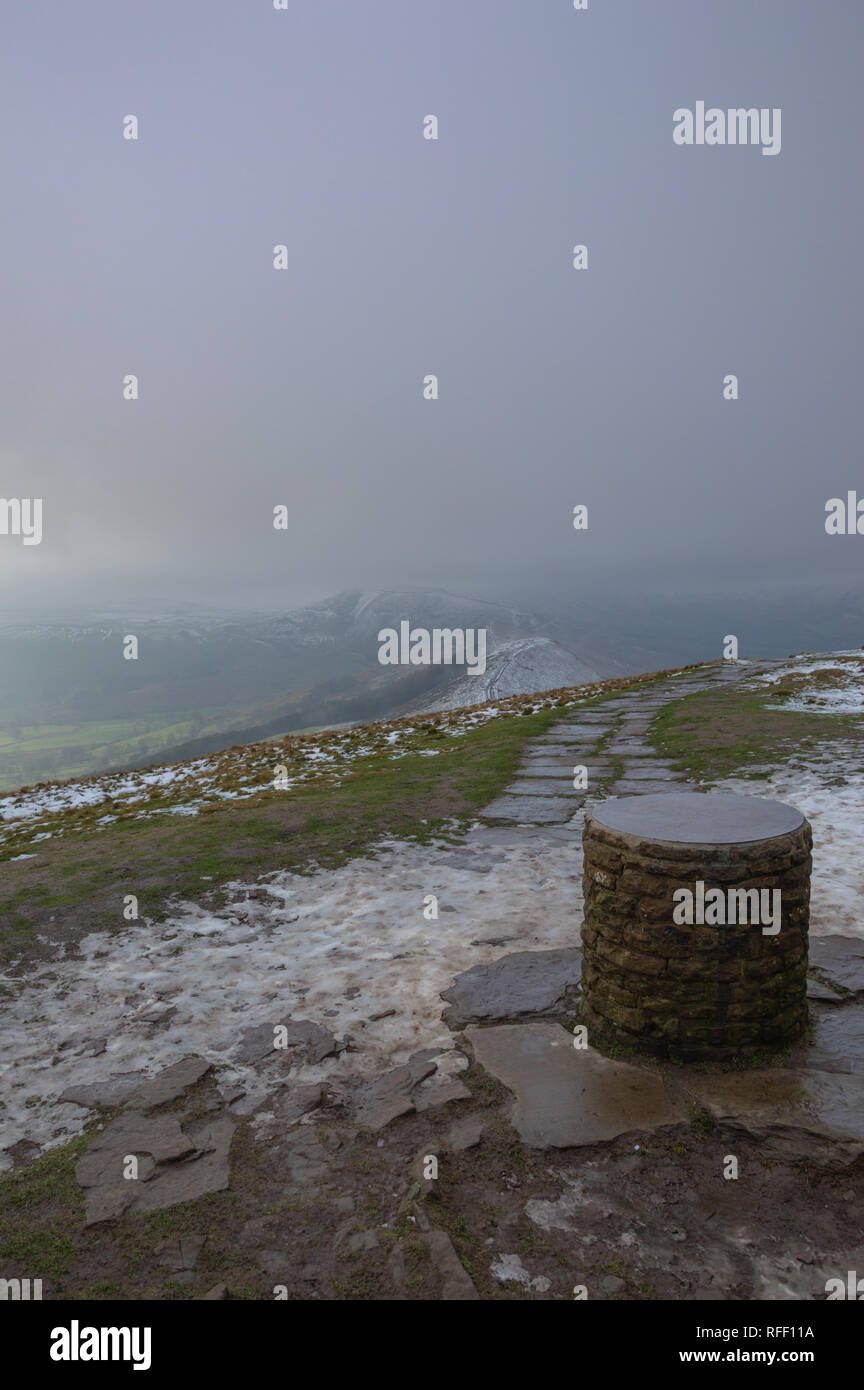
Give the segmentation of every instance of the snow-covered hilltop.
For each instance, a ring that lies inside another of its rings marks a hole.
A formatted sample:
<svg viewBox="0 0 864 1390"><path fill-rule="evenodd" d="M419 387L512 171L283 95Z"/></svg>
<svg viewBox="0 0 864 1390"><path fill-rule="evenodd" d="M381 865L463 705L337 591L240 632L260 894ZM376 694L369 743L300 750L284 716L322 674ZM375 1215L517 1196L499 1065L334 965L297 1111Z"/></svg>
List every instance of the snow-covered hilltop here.
<svg viewBox="0 0 864 1390"><path fill-rule="evenodd" d="M597 671L551 639L539 637L528 637L501 642L488 653L485 672L476 676L462 675L428 698L409 707L412 713L454 709L478 703L596 681L600 679Z"/></svg>

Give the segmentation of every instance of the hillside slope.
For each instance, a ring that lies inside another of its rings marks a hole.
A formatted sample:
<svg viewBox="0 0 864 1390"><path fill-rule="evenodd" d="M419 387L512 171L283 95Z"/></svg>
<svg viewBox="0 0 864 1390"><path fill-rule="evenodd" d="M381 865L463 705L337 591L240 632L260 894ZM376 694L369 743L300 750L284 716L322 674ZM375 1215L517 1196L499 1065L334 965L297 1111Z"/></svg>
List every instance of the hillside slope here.
<svg viewBox="0 0 864 1390"><path fill-rule="evenodd" d="M601 678L596 670L551 639L539 637L528 637L502 642L487 654L486 671L475 676L461 675L427 698L421 699L407 708L406 713L416 713L449 710L497 699L520 695L527 695L558 688L597 681Z"/></svg>

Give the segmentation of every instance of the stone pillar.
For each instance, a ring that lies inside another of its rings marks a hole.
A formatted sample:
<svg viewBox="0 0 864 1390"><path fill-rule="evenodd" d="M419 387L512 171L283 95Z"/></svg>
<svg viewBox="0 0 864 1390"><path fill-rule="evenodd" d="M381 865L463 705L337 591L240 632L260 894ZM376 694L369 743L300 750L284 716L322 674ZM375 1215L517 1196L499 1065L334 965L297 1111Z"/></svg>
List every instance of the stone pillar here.
<svg viewBox="0 0 864 1390"><path fill-rule="evenodd" d="M584 850L583 998L580 1017L588 1026L589 1042L616 1042L632 1050L680 1060L727 1060L781 1049L799 1039L807 1022L806 986L812 834L808 822L794 807L761 798L701 793L678 793L613 799L585 814ZM760 891L759 908L777 904L772 890L780 890L779 932L765 932L765 919L751 925L754 898L743 914L740 899L728 897L731 889ZM705 901L703 923L681 924L689 900L698 919L700 900ZM673 895L686 888L693 899Z"/></svg>

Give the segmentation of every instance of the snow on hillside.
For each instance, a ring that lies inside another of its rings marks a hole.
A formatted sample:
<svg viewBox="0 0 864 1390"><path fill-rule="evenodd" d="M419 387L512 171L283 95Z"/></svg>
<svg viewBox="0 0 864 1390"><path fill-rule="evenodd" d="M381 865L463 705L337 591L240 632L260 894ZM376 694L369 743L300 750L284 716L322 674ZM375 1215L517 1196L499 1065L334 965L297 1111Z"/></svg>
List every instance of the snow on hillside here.
<svg viewBox="0 0 864 1390"><path fill-rule="evenodd" d="M804 652L790 663L762 677L761 683L775 686L785 697L781 708L809 713L822 712L837 714L864 714L864 654L859 650L848 650L820 656Z"/></svg>
<svg viewBox="0 0 864 1390"><path fill-rule="evenodd" d="M317 780L336 785L358 760L368 757L400 758L414 752L433 757L453 738L490 719L534 713L544 708L567 705L652 678L644 675L547 689L541 694L508 696L470 707L321 731L314 734L283 736L160 767L40 784L0 797L0 858L7 863L33 855L41 842L85 830L91 833L118 821L138 820L163 815L197 815L202 808L228 800L243 800L277 791L283 795ZM476 686L469 692L475 700L484 698Z"/></svg>
<svg viewBox="0 0 864 1390"><path fill-rule="evenodd" d="M442 690L411 707L412 712L428 712L453 709L476 703L519 695L528 695L549 689L599 680L598 673L567 650L549 638L518 638L500 643L488 654L485 673L476 675L461 675Z"/></svg>

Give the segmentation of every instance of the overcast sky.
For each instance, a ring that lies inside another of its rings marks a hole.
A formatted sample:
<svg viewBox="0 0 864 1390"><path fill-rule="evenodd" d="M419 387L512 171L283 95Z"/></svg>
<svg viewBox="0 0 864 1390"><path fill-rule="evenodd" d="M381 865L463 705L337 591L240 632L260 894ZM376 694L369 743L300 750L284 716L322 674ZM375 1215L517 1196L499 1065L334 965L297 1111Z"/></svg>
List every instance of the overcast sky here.
<svg viewBox="0 0 864 1390"><path fill-rule="evenodd" d="M562 0L294 0L283 13L269 0L9 1L0 53L2 334L0 338L0 496L43 498L42 544L0 535L1 602L125 592L297 602L345 587L429 584L511 593L544 585L577 596L587 576L611 576L624 592L662 583L778 585L861 573L864 537L826 537L825 501L864 488L861 447L862 130L860 92L864 6L852 0L591 0L585 13ZM782 150L772 158L756 147L681 147L672 142L674 110L710 106L782 109ZM589 506L588 531L572 530L575 503ZM723 378L737 373L741 399L723 400ZM588 245L588 270L571 268L574 244ZM123 400L123 378L139 376L140 400ZM426 374L438 374L439 400L422 399ZM272 527L275 505L288 505L288 531ZM438 117L439 140L423 139L424 116ZM122 138L127 114L140 120L138 141ZM273 269L274 245L288 246L288 269Z"/></svg>

